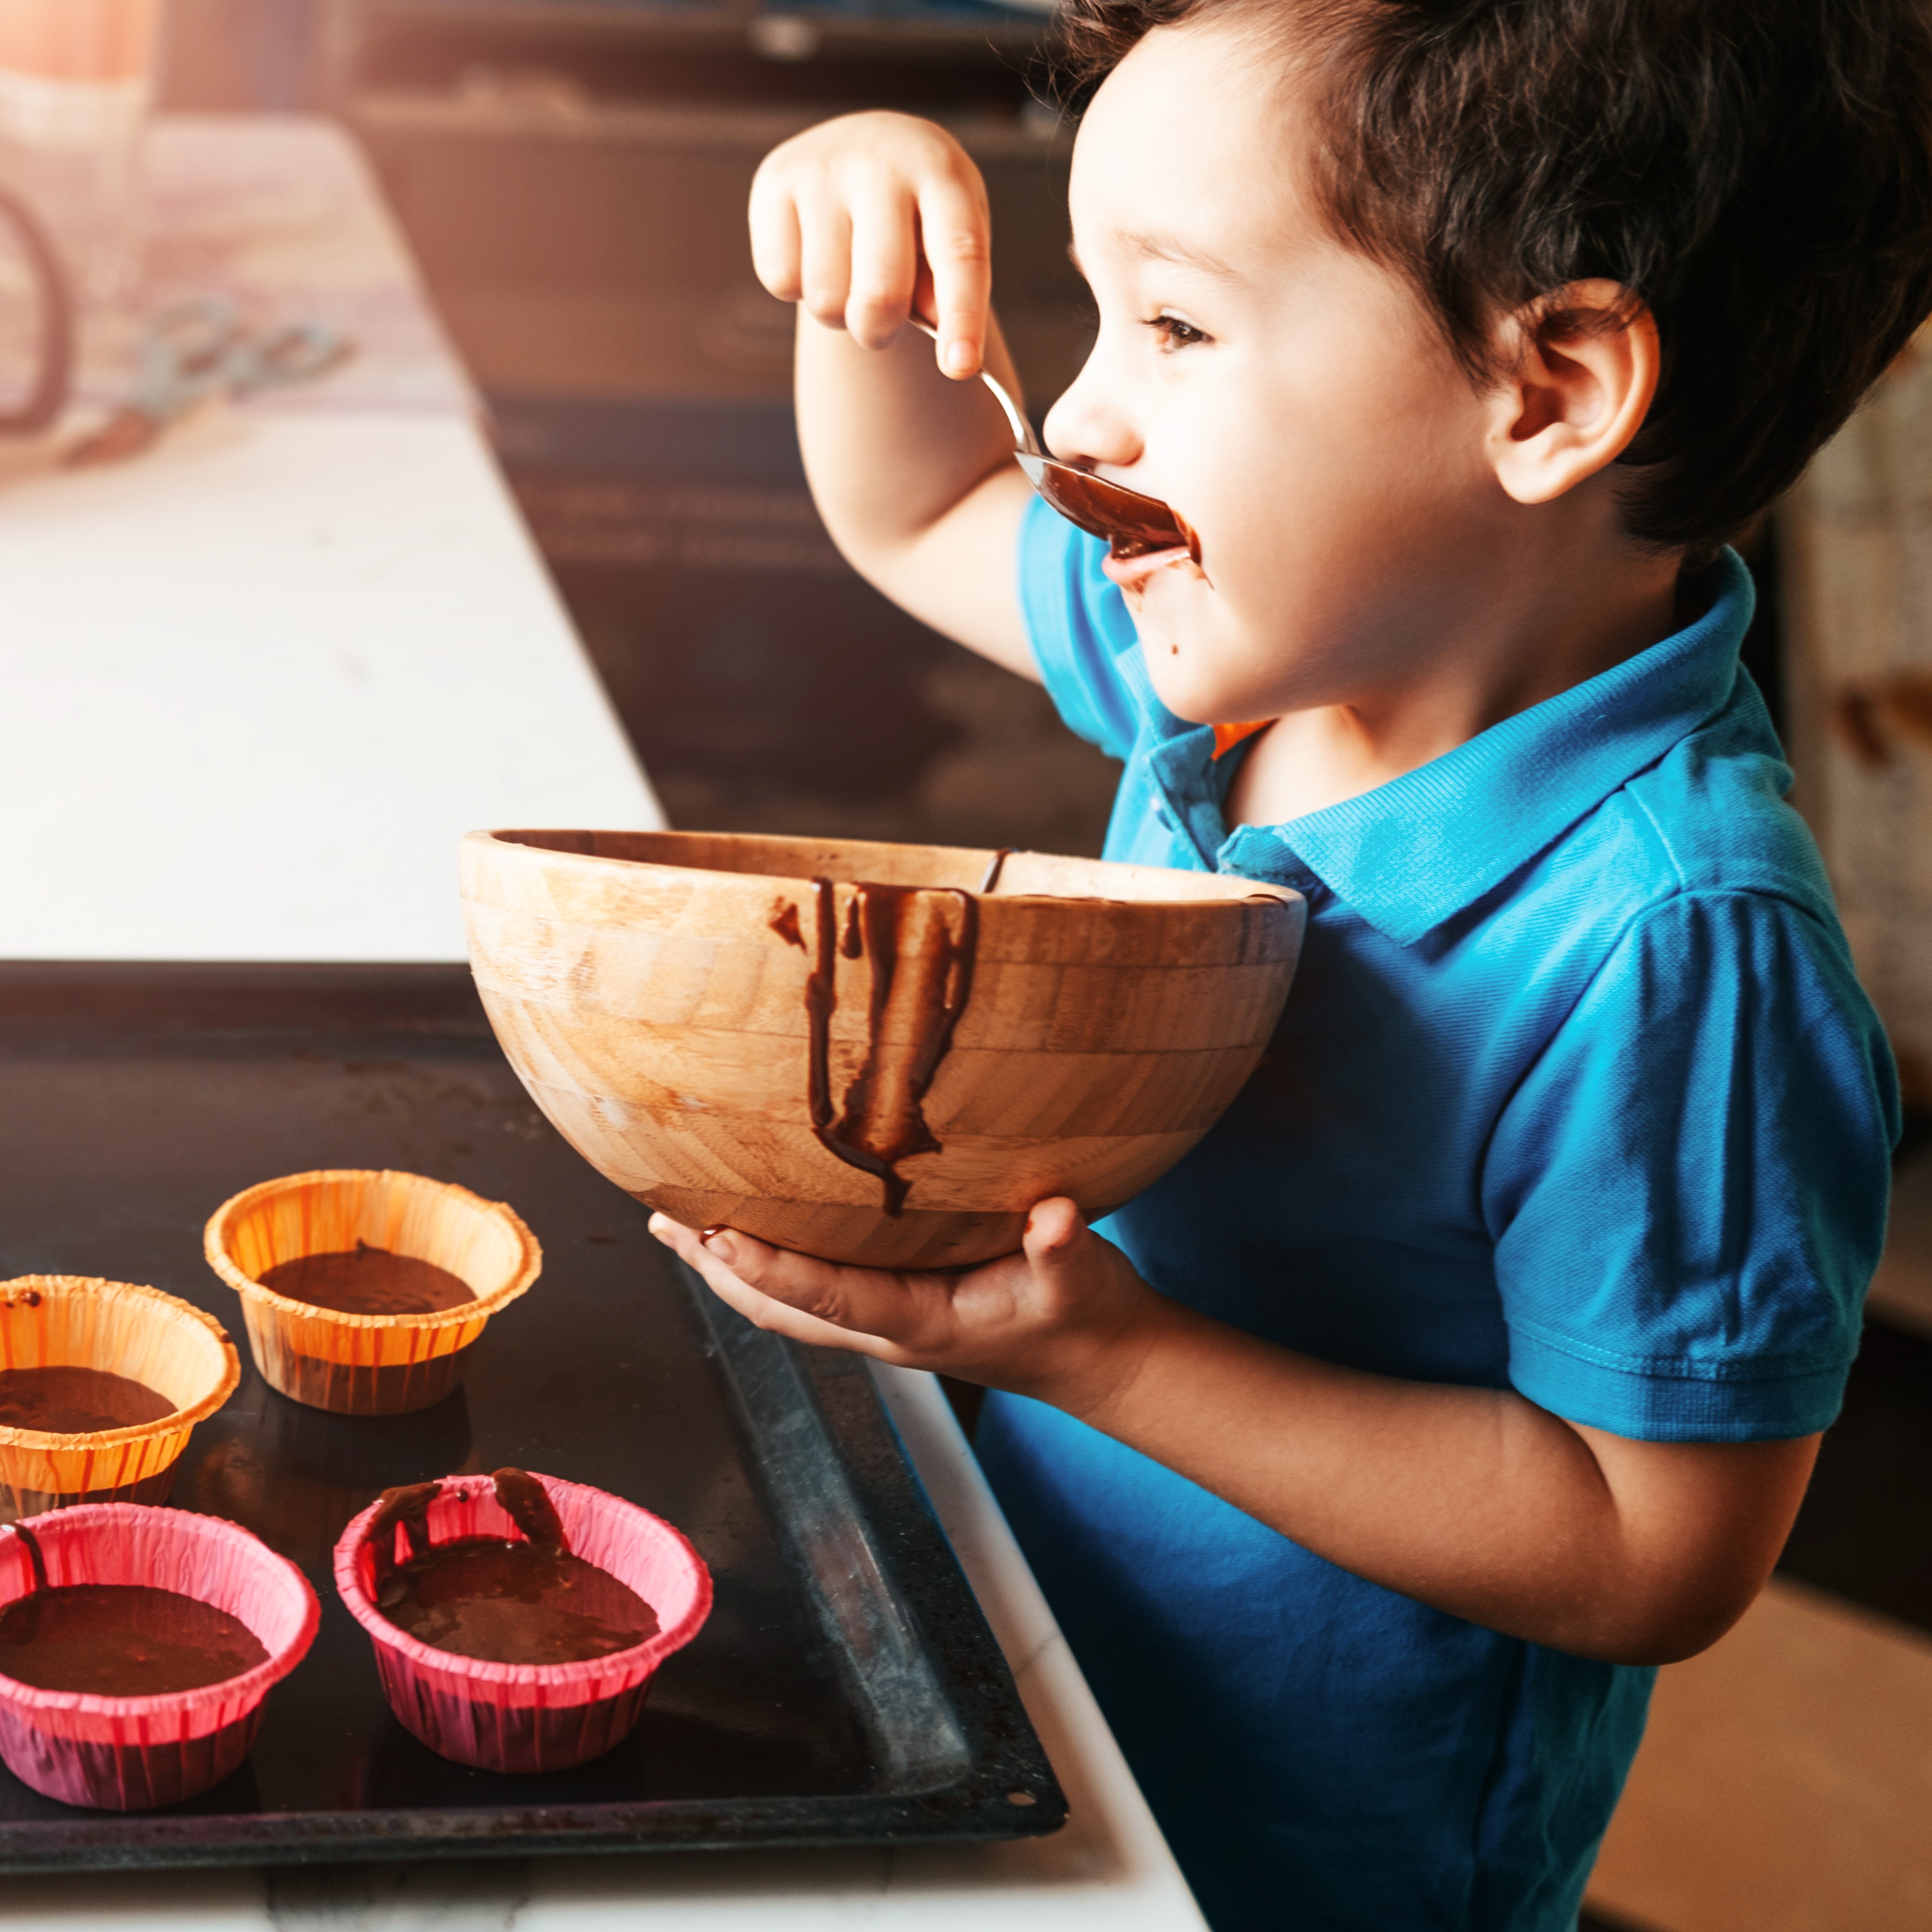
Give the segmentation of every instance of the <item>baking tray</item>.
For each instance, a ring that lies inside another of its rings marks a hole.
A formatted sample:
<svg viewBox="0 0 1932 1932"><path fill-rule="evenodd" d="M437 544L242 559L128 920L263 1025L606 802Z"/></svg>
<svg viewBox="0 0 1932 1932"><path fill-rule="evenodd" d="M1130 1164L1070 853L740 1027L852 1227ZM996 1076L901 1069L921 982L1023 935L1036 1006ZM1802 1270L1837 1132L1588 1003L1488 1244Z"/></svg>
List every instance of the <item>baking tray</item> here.
<svg viewBox="0 0 1932 1932"><path fill-rule="evenodd" d="M289 1402L246 1366L237 1394L193 1436L172 1502L240 1522L302 1565L323 1604L320 1632L307 1660L272 1694L263 1730L243 1768L192 1804L127 1815L75 1810L38 1796L0 1768L0 1870L328 1862L383 1858L1016 1837L1057 1829L1066 1807L998 1651L858 1358L782 1342L732 1316L646 1233L645 1210L596 1174L538 1114L496 1048L465 970L453 967L0 964L0 1276L62 1271L154 1284L241 1328L236 1300L201 1258L202 1223L225 1198L257 1179L327 1166L396 1167L455 1181L516 1208L544 1244L544 1271L532 1292L493 1318L459 1391L434 1409L401 1418L340 1418ZM512 1464L598 1486L640 1502L687 1532L713 1570L716 1605L699 1639L662 1667L638 1730L614 1752L576 1771L523 1778L470 1770L437 1758L400 1726L382 1700L369 1643L334 1592L328 1557L341 1526L386 1486Z"/></svg>

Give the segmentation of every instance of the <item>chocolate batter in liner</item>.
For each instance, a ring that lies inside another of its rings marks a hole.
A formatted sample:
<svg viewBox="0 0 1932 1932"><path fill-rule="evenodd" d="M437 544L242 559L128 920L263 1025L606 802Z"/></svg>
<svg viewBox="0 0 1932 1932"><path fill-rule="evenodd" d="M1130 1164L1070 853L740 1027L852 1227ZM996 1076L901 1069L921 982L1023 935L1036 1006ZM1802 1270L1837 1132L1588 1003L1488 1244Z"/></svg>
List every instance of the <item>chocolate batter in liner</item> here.
<svg viewBox="0 0 1932 1932"><path fill-rule="evenodd" d="M618 1579L571 1553L556 1513L540 1483L523 1471L505 1468L490 1478L499 1503L524 1532L524 1540L475 1536L435 1545L428 1538L427 1514L441 1490L436 1483L414 1485L386 1492L368 1534L376 1553L376 1605L396 1627L434 1648L495 1663L535 1665L580 1661L630 1648L658 1632L659 1622L650 1606ZM408 1553L399 1563L392 1554L398 1528Z"/></svg>

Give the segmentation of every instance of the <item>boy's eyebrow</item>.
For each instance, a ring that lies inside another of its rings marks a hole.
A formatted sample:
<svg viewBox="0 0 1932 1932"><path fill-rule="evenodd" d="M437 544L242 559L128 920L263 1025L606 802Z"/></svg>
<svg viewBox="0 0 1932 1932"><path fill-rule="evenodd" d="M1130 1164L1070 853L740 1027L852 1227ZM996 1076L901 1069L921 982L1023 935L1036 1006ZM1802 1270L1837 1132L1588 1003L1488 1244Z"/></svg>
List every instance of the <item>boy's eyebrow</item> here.
<svg viewBox="0 0 1932 1932"><path fill-rule="evenodd" d="M1217 279L1232 283L1244 280L1239 272L1211 254L1166 232L1110 230L1110 238L1128 253L1148 259L1168 261L1196 268ZM1067 254L1075 268L1085 276L1076 243L1069 241Z"/></svg>

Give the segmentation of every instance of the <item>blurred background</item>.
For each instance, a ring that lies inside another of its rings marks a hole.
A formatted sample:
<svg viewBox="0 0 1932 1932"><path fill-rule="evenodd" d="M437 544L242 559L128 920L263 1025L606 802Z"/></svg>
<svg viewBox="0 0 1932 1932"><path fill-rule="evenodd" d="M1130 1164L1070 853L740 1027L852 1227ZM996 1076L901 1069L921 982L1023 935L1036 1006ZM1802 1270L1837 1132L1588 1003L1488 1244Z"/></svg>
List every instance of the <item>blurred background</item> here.
<svg viewBox="0 0 1932 1932"><path fill-rule="evenodd" d="M988 175L999 232L1000 312L1036 408L1058 394L1082 358L1088 326L1084 289L1064 257L1064 186L1070 141L1038 73L1043 15L964 0L766 10L754 4L642 4L635 0L176 0L162 98L176 110L306 109L340 115L372 156L455 342L487 400L497 446L523 507L674 824L1098 850L1112 788L1106 762L1066 738L1040 694L909 621L856 579L830 548L806 496L789 413L791 313L758 288L743 243L743 205L757 160L787 134L836 111L890 105L938 116L962 138Z"/></svg>
<svg viewBox="0 0 1932 1932"><path fill-rule="evenodd" d="M754 0L171 0L159 45L158 107L167 115L326 115L352 130L370 159L487 412L498 454L538 544L674 824L1098 850L1114 772L1059 728L1042 696L901 616L845 568L806 493L788 406L790 314L758 289L743 243L742 205L757 160L789 132L839 110L884 105L934 114L956 130L988 172L998 236L996 298L1036 415L1078 368L1091 323L1082 287L1066 262L1064 192L1070 139L1042 68L1043 11L962 0L770 7ZM1705 1657L1663 1673L1652 1728L1592 1888L1590 1923L1631 1932L1880 1932L1932 1924L1932 356L1908 356L1751 549L1762 599L1747 657L1778 716L1859 956L1905 1068L1913 1124L1900 1154L1893 1235L1851 1390L1777 1582L1739 1630ZM0 0L0 109L8 95L9 0Z"/></svg>

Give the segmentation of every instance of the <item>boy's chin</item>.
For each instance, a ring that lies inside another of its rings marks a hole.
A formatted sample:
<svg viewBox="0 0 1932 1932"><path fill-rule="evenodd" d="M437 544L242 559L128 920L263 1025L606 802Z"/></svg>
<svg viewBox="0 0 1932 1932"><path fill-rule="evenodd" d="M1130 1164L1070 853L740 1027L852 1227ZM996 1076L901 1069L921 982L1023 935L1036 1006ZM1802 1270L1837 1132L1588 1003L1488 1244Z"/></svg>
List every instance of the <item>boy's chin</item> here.
<svg viewBox="0 0 1932 1932"><path fill-rule="evenodd" d="M1142 637L1143 660L1154 693L1167 711L1184 722L1198 724L1219 724L1244 721L1255 714L1240 709L1243 700L1226 680L1214 676L1195 653L1158 634Z"/></svg>

